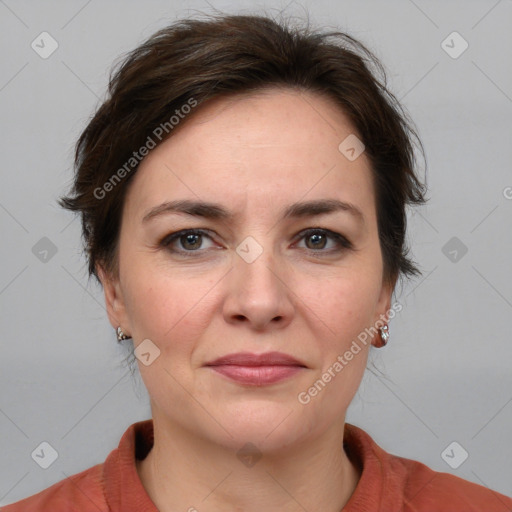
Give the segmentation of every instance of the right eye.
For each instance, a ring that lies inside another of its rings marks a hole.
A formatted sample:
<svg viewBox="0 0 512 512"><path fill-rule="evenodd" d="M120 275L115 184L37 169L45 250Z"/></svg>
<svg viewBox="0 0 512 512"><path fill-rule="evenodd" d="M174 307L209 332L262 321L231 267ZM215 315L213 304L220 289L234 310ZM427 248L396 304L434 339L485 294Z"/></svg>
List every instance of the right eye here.
<svg viewBox="0 0 512 512"><path fill-rule="evenodd" d="M190 253L199 252L203 243L204 236L205 237L212 240L207 231L200 229L186 229L166 235L164 239L161 241L160 245L164 247L168 250L173 253L186 254L192 256ZM182 247L178 248L175 247L177 243Z"/></svg>

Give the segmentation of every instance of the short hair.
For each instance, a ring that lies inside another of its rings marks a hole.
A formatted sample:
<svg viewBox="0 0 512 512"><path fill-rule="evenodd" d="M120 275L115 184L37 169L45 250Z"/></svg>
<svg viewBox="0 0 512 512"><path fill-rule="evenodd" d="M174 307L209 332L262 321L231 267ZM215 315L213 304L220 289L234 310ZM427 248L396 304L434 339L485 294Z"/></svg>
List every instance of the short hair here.
<svg viewBox="0 0 512 512"><path fill-rule="evenodd" d="M83 240L88 262L89 276L97 274L97 263L115 275L118 271L118 247L122 210L126 193L140 162L140 155L134 156L134 151L147 146L150 137L155 146L173 135L173 115L181 126L187 122L186 112L209 99L277 87L313 92L331 99L349 119L365 147L365 154L370 162L374 185L379 239L383 258L383 279L394 286L398 278L422 274L408 254L406 239L406 206L426 203L425 187L416 174L415 146L424 154L422 145L404 109L387 87L385 70L377 57L359 41L342 32L312 30L309 25L300 27L287 21L277 21L267 16L215 14L202 19L182 19L158 31L127 55L111 70L107 98L98 108L77 141L75 149L75 175L70 195L60 198L60 206L81 214Z"/></svg>

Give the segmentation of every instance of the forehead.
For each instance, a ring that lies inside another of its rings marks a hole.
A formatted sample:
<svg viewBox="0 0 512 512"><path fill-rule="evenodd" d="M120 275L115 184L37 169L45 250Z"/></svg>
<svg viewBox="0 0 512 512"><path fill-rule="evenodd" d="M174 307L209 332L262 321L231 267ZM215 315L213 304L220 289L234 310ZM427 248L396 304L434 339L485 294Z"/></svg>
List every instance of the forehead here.
<svg viewBox="0 0 512 512"><path fill-rule="evenodd" d="M339 151L339 146L347 137L356 133L348 118L330 99L314 93L283 89L269 89L253 93L215 98L196 108L171 136L150 152L140 165L127 198L131 210L141 211L162 202L180 198L227 203L231 209L241 211L250 204L259 211L266 211L274 206L293 203L301 199L336 198L355 203L363 210L371 210L373 205L373 182L368 161L364 153L354 161L349 160Z"/></svg>

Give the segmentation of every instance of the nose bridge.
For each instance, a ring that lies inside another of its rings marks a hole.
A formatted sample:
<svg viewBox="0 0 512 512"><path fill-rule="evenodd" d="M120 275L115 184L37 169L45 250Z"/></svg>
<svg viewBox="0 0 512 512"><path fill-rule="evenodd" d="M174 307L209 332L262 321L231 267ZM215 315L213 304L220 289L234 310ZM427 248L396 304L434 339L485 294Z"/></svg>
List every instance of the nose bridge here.
<svg viewBox="0 0 512 512"><path fill-rule="evenodd" d="M278 293L281 287L282 282L278 278L278 271L270 240L271 236L267 236L265 245L260 244L252 237L248 237L237 247L234 266L234 277L244 290L258 294L263 293L268 296Z"/></svg>
<svg viewBox="0 0 512 512"><path fill-rule="evenodd" d="M229 295L226 299L226 305L225 312L230 320L244 318L254 325L260 328L265 326L274 319L279 319L282 324L287 323L285 320L290 318L293 310L289 295L289 291L284 281L283 270L282 266L277 264L270 241L271 235L264 237L268 248L264 246L251 237L247 237L236 249L233 264L233 269L230 273L231 282Z"/></svg>

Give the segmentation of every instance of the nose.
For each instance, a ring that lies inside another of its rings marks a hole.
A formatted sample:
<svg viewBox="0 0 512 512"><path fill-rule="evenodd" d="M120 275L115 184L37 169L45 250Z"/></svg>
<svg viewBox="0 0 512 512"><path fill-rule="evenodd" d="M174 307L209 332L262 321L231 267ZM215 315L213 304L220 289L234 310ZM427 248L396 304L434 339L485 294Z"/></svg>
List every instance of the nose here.
<svg viewBox="0 0 512 512"><path fill-rule="evenodd" d="M252 330L261 331L285 328L290 322L294 314L293 295L287 273L282 265L277 266L271 253L264 252L254 261L249 263L237 254L234 255L233 268L228 274L228 288L224 304L223 312L226 322L233 324L246 323Z"/></svg>

